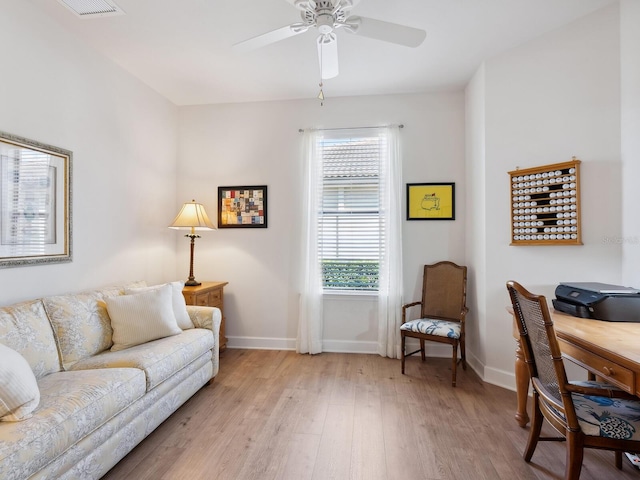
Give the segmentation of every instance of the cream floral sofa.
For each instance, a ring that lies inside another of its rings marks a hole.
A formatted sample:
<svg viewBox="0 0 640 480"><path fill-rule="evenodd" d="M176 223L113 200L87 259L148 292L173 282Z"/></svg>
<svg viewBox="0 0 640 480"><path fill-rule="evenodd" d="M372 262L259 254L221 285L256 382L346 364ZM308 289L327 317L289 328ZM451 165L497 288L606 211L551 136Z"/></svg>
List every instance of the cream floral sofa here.
<svg viewBox="0 0 640 480"><path fill-rule="evenodd" d="M73 294L47 297L0 308L0 348L25 359L33 373L39 396L23 406L38 404L31 412L13 411L23 419L17 421L9 415L0 421L0 479L97 479L102 476L196 392L218 373L218 335L221 317L219 309L210 307L183 306L187 315L176 332L162 338L114 351L115 324L110 317L112 304L131 299L129 293L145 292L143 281L132 284ZM24 375L18 374L14 379L22 381Z"/></svg>

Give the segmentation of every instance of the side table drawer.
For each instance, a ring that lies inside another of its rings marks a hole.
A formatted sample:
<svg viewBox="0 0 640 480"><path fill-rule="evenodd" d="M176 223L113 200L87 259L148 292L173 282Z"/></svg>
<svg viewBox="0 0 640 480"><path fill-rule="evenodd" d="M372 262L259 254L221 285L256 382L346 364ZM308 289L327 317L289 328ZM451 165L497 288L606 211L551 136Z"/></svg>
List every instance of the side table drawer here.
<svg viewBox="0 0 640 480"><path fill-rule="evenodd" d="M222 303L222 290L215 290L210 292L209 293L209 304L210 306L219 307Z"/></svg>
<svg viewBox="0 0 640 480"><path fill-rule="evenodd" d="M206 293L196 295L195 300L195 305L200 306L210 306L210 302L209 299L210 295L208 292Z"/></svg>
<svg viewBox="0 0 640 480"><path fill-rule="evenodd" d="M635 389L634 372L616 363L610 361L598 355L566 342L561 339L558 339L563 355L569 360L585 368L600 377L607 382L616 386L629 393L634 393Z"/></svg>

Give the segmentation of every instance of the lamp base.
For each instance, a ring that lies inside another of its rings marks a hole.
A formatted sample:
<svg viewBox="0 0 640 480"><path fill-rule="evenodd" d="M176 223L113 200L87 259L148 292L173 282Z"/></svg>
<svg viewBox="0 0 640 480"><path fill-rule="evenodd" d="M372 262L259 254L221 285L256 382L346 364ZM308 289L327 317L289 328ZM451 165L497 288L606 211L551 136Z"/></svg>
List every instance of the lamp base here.
<svg viewBox="0 0 640 480"><path fill-rule="evenodd" d="M185 286L197 286L201 285L201 282L197 282L196 280L190 279L185 282Z"/></svg>

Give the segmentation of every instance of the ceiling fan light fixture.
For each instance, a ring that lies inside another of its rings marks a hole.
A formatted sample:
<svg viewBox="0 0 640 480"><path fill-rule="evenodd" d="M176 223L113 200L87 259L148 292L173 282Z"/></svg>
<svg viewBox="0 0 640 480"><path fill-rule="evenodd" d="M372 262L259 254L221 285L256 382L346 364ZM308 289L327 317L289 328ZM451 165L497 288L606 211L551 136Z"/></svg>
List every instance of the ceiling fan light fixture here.
<svg viewBox="0 0 640 480"><path fill-rule="evenodd" d="M332 32L334 28L334 17L329 13L320 13L316 18L316 24L319 32L324 35Z"/></svg>

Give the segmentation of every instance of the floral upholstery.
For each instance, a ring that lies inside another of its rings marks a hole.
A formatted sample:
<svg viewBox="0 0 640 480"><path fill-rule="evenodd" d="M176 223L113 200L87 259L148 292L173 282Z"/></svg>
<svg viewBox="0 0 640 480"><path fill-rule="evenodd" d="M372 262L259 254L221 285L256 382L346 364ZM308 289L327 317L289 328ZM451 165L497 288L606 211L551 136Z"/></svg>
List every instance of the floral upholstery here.
<svg viewBox="0 0 640 480"><path fill-rule="evenodd" d="M85 293L96 293L102 297L114 296L119 295L124 295L126 290L132 288L142 288L147 286L146 281L135 281L120 285L116 285L104 287L94 290Z"/></svg>
<svg viewBox="0 0 640 480"><path fill-rule="evenodd" d="M31 480L78 480L99 479L105 474L121 459L195 393L211 378L211 362L205 357L201 357L134 403L120 414L101 426L90 435L85 437L36 474ZM4 478L1 470L0 478Z"/></svg>
<svg viewBox="0 0 640 480"><path fill-rule="evenodd" d="M18 479L27 478L53 460L76 442L118 414L145 394L144 374L139 369L110 369L97 375L92 371L69 372L60 372L49 375L40 380L41 403L31 418L20 422L15 422L3 425L0 446L0 478L7 479L14 478Z"/></svg>
<svg viewBox="0 0 640 480"><path fill-rule="evenodd" d="M181 334L149 342L123 350L114 352L106 351L94 356L82 360L73 365L72 370L83 370L103 368L118 368L131 367L143 370L146 377L146 390L149 391L201 356L207 353L209 360L214 343L214 338L211 330L197 329L185 330Z"/></svg>
<svg viewBox="0 0 640 480"><path fill-rule="evenodd" d="M67 370L77 361L103 351L111 347L112 343L112 328L105 304L98 293L81 294L44 297L43 302L52 324L57 339L64 368Z"/></svg>
<svg viewBox="0 0 640 480"><path fill-rule="evenodd" d="M41 300L34 300L0 308L0 343L20 353L27 361L38 379L50 374L62 370L55 342L49 321Z"/></svg>
<svg viewBox="0 0 640 480"><path fill-rule="evenodd" d="M423 318L405 322L400 328L404 330L431 335L453 338L460 338L461 330L461 324L458 322L454 322L436 319Z"/></svg>
<svg viewBox="0 0 640 480"><path fill-rule="evenodd" d="M135 282L124 286L105 287L99 290L73 294L45 297L43 301L47 314L53 327L62 359L63 368L68 369L76 362L82 359L101 352L113 346L111 322L104 301L104 297L123 295L126 288L132 288L136 286L143 286L145 282Z"/></svg>
<svg viewBox="0 0 640 480"><path fill-rule="evenodd" d="M640 400L631 400L615 398L594 396L572 393L572 398L581 429L587 435L629 440L640 440ZM609 389L617 388L605 383L591 381L571 382L571 384Z"/></svg>
<svg viewBox="0 0 640 480"><path fill-rule="evenodd" d="M218 308L188 306L188 313L197 328L120 352L105 351L111 339L100 301L107 296L122 295L126 287L115 286L95 291L47 298L45 309L44 299L0 308L0 342L22 354L36 374L42 399L30 418L16 423L0 422L0 479L60 480L99 479L122 458L215 375L219 369L218 343L221 314ZM144 281L127 285L131 288L145 286ZM65 361L66 371L62 369L62 357Z"/></svg>
<svg viewBox="0 0 640 480"><path fill-rule="evenodd" d="M189 314L191 320L196 328L202 328L212 331L216 339L219 337L219 333L222 317L220 309L213 307L195 306L187 305L187 311ZM219 342L216 340L212 353L212 365L213 367L212 378L216 376L219 370Z"/></svg>

